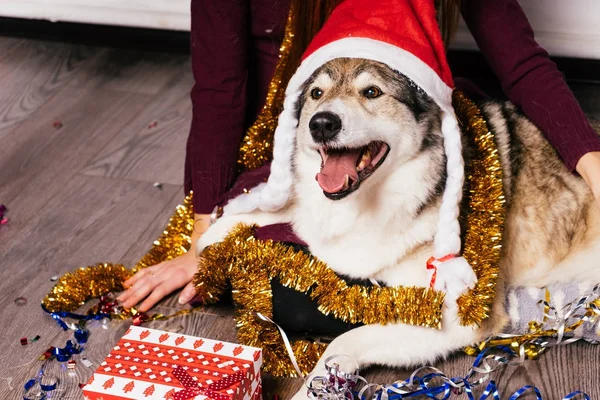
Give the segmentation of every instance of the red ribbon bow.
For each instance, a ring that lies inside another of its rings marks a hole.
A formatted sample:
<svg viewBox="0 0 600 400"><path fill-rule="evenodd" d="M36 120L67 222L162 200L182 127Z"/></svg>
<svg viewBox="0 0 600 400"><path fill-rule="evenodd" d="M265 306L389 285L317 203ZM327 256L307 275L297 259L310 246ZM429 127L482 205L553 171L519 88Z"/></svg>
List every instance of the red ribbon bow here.
<svg viewBox="0 0 600 400"><path fill-rule="evenodd" d="M201 395L207 396L210 400L231 400L231 396L230 396L217 392L229 387L234 384L240 382L244 377L244 371L240 370L234 374L225 377L211 384L204 388L200 387L194 379L189 375L185 369L179 366L171 372L185 388L184 390L174 393L173 398L175 400L184 400Z"/></svg>
<svg viewBox="0 0 600 400"><path fill-rule="evenodd" d="M442 263L451 259L455 257L455 255L453 254L449 254L445 256L438 259L434 257L433 256L429 258L426 264L426 267L429 271L429 269L433 269L434 270L430 281L430 288L434 288L436 282L437 276L437 267L434 263L435 261L442 262Z"/></svg>

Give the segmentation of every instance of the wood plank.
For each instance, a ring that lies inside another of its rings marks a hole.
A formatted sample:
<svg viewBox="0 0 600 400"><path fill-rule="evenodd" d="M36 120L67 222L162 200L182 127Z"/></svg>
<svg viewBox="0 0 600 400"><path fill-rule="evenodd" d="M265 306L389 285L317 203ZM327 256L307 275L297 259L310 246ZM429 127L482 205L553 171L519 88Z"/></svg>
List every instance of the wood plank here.
<svg viewBox="0 0 600 400"><path fill-rule="evenodd" d="M77 87L84 87L92 90L101 87L121 91L136 92L146 94L159 94L171 80L184 70L191 70L190 59L188 55L148 52L129 50L109 49L99 57L98 61L86 69L70 83Z"/></svg>
<svg viewBox="0 0 600 400"><path fill-rule="evenodd" d="M129 124L83 169L83 173L94 176L100 176L175 184L181 184L183 180L183 173L186 142L190 127L192 114L192 107L189 95L193 82L191 72L185 66L181 66L179 75L166 85L165 90L152 101L140 114L136 119Z"/></svg>
<svg viewBox="0 0 600 400"><path fill-rule="evenodd" d="M10 52L11 51L21 45L25 45L25 40L20 38L3 36L0 36L0 61L7 57Z"/></svg>
<svg viewBox="0 0 600 400"><path fill-rule="evenodd" d="M19 46L18 51L9 52L2 60L0 67L0 75L2 79L2 91L0 91L0 138L4 139L8 133L18 124L30 116L37 110L49 99L57 93L85 66L86 62L93 58L99 52L95 48L32 40L27 40L24 45Z"/></svg>
<svg viewBox="0 0 600 400"><path fill-rule="evenodd" d="M182 200L181 175L185 138L189 129L190 107L188 96L192 81L186 56L88 48L34 41L7 42L0 38L0 57L5 56L9 61L0 63L0 133L3 143L0 149L0 200L10 207L10 225L0 227L0 279L3 296L0 301L3 350L0 354L0 399L20 399L23 382L36 373L41 364L36 358L49 345L63 345L71 332L63 332L40 310L38 302L51 287L50 277L98 261L120 261L130 265L137 261L159 234L175 206ZM492 376L499 384L504 399L524 384L534 384L542 390L546 399L560 398L572 390L583 389L593 398L600 398L600 347L580 342L550 350L538 360L496 371ZM147 326L199 336L237 342L231 305L216 305L166 321L153 321ZM130 322L112 321L105 330L98 322L90 327L92 333L85 355L96 367L126 330ZM53 361L48 370L60 376L64 389L60 399L82 399L78 384L85 381L94 371L78 363L74 377L62 365ZM282 399L290 398L302 385L302 379L264 377L264 399L276 394ZM583 108L592 115L600 116L598 85L583 84L574 88ZM369 381L384 383L407 378L413 369L396 369L376 367L363 371ZM464 375L474 359L459 353L433 365L453 376ZM178 306L175 293L163 300L153 311L168 314L190 306ZM40 341L21 347L19 337L41 335ZM26 296L30 302L21 308L13 303L17 296ZM59 131L51 127L54 120L61 120L64 125ZM160 191L149 184L155 180L165 183ZM389 349L398 352L410 342ZM155 128L147 129L155 119L159 122ZM12 49L2 55L2 48Z"/></svg>
<svg viewBox="0 0 600 400"><path fill-rule="evenodd" d="M45 315L39 306L39 302L54 284L49 278L98 261L119 262L130 246L147 228L148 223L160 212L166 202L173 198L178 187L167 187L157 190L143 182L119 181L105 178L76 175L62 188L61 193L49 201L44 213L34 223L15 231L12 226L6 226L1 235L9 234L18 236L19 240L10 245L0 239L1 267L0 275L3 291L0 306L5 311L0 316L0 323L3 328L3 350L0 354L0 382L0 399L14 395L9 391L7 378L12 378L17 388L41 366L40 361L12 369L11 362L16 353L20 362L27 363L36 358L50 345L61 346L70 338L69 332L62 332L51 318ZM98 364L103 358L110 339L123 333L122 322L113 322L110 330L94 329L86 356ZM18 339L25 336L31 338L36 335L43 336L38 342L22 347ZM79 390L78 386L63 373L63 385ZM13 300L20 296L27 297L27 306L17 306ZM58 363L53 362L54 368L59 368Z"/></svg>
<svg viewBox="0 0 600 400"><path fill-rule="evenodd" d="M127 123L138 115L148 102L148 96L131 93L124 93L105 90L91 91L67 87L41 108L34 118L29 118L10 133L0 149L0 191L4 203L10 208L12 229L18 231L23 229L47 207L46 203L57 193L64 190L64 185L72 179L73 175L101 150ZM62 120L63 127L59 129L53 128L53 120Z"/></svg>

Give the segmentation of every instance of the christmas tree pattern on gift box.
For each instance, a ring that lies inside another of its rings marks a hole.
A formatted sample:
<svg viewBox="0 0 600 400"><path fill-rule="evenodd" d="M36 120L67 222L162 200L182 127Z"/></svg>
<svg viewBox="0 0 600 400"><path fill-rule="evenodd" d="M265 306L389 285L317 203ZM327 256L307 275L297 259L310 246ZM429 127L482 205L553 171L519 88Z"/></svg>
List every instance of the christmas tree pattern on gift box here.
<svg viewBox="0 0 600 400"><path fill-rule="evenodd" d="M133 390L135 386L134 381L130 381L130 382L126 384L123 388L123 390L125 393L129 393L129 392L133 391Z"/></svg>
<svg viewBox="0 0 600 400"><path fill-rule="evenodd" d="M143 394L147 397L151 395L155 392L155 388L154 385L151 385L144 390Z"/></svg>

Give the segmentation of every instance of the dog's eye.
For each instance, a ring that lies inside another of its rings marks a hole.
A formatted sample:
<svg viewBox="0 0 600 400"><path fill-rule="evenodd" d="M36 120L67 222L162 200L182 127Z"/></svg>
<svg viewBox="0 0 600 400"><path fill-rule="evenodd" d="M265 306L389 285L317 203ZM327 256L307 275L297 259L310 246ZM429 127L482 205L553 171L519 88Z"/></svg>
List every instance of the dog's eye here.
<svg viewBox="0 0 600 400"><path fill-rule="evenodd" d="M382 95L383 94L380 88L376 87L375 85L364 90L363 91L362 95L368 99L373 99L378 97Z"/></svg>
<svg viewBox="0 0 600 400"><path fill-rule="evenodd" d="M323 91L319 88L313 88L311 92L311 97L316 100L320 99L322 97L323 93Z"/></svg>

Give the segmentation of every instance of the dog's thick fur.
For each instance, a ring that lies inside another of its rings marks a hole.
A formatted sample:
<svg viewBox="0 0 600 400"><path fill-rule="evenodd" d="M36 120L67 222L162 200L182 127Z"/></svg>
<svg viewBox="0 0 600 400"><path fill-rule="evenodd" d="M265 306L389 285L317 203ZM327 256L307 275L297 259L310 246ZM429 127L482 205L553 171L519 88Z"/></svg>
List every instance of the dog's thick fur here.
<svg viewBox="0 0 600 400"><path fill-rule="evenodd" d="M370 278L389 286L400 285L428 286L430 274L423 265L432 252L432 242L438 221L438 213L445 183L445 159L438 106L407 78L382 64L361 59L336 59L320 67L304 85L303 93L297 104L299 120L293 164L295 178L293 198L286 209L275 213L256 212L244 215L224 216L200 239L199 248L221 240L232 226L239 222L266 224L291 221L297 234L307 243L312 254L325 262L337 273L356 278ZM446 300L441 331L401 324L366 325L342 334L331 343L323 359L333 354L348 354L362 366L375 363L392 366L405 366L430 362L453 351L500 332L507 321L503 305L502 288L506 285L529 285L539 287L555 282L589 279L600 282L600 211L584 181L569 172L537 128L508 103L488 102L480 105L495 136L500 153L508 208L500 280L493 314L481 328L463 327L458 323L455 303ZM325 111L338 115L342 122L342 130L327 144L328 148L357 148L374 141L386 142L391 149L384 162L356 191L337 201L327 198L315 180L322 163L318 150L322 144L316 143L309 128L309 123L314 114ZM365 98L364 89L374 86L381 89L382 95L375 98ZM470 148L465 140L464 156L468 167ZM321 89L319 99L312 98L313 88ZM305 392L300 392L296 398L305 398ZM316 369L323 370L322 360Z"/></svg>

